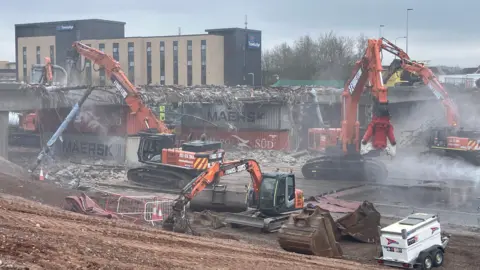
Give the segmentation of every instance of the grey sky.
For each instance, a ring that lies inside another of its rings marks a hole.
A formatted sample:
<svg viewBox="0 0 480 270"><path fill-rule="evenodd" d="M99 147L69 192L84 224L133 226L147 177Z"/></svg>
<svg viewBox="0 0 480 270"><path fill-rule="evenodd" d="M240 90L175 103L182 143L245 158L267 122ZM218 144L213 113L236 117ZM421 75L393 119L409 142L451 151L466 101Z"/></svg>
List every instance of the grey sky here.
<svg viewBox="0 0 480 270"><path fill-rule="evenodd" d="M207 28L244 27L244 14L248 15L249 27L263 31L263 49L270 48L284 41L291 42L301 35L309 34L315 37L326 32L333 31L341 35L357 36L362 33L369 37L378 37L380 24L384 24L383 36L393 41L398 37L405 36L406 28L406 8L415 9L410 13L409 44L409 55L415 60L431 60L431 64L459 65L463 67L480 65L480 36L475 19L480 8L480 0L441 0L403 0L399 1L381 0L222 0L139 0L135 1L117 0L88 0L76 1L54 0L43 1L23 0L5 0L2 6L2 19L0 23L0 33L3 37L0 41L0 60L14 60L14 23L20 23L95 18L126 21L126 36L170 35L176 34L181 26L183 34L201 33ZM405 39L398 39L398 44L405 48ZM384 53L384 63L393 59Z"/></svg>

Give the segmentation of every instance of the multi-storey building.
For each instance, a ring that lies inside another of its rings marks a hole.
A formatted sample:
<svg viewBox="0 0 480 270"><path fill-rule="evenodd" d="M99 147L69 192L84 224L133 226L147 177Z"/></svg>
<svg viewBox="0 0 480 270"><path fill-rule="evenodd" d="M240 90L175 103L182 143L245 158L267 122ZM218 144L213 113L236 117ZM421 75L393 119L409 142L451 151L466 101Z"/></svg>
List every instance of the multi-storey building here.
<svg viewBox="0 0 480 270"><path fill-rule="evenodd" d="M190 35L135 37L125 37L125 23L121 22L93 19L85 20L23 24L15 25L16 44L17 80L29 81L32 64L41 64L46 56L50 57L54 64L62 66L68 70L67 65L73 42L78 41L103 51L117 60L132 83L139 85L155 84L176 85L199 85L203 84L228 85L248 84L261 85L261 31L248 29L234 28L214 29L206 30L206 34ZM87 60L81 64L82 76L86 84L101 85L109 84L110 79L105 76L105 71Z"/></svg>

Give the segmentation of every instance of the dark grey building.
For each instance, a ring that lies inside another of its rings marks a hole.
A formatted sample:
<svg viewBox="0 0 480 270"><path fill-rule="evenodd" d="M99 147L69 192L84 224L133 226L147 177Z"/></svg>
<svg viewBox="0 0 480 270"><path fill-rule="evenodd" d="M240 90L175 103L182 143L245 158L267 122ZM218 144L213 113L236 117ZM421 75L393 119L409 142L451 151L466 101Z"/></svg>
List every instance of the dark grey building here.
<svg viewBox="0 0 480 270"><path fill-rule="evenodd" d="M220 35L224 37L224 77L226 85L251 85L253 80L255 85L261 85L261 59L262 53L261 49L262 39L261 31L257 30L237 28L224 28L222 29L210 29L204 30L209 34L216 35Z"/></svg>

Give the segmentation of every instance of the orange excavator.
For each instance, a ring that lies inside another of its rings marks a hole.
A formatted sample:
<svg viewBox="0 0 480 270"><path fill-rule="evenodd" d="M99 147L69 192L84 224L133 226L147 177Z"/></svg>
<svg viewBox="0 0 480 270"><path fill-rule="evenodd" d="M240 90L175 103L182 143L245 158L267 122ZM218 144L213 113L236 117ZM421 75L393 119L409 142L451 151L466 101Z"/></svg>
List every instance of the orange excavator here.
<svg viewBox="0 0 480 270"><path fill-rule="evenodd" d="M401 49L387 40L383 39L390 46L384 50L393 54L399 58L398 64L393 72L402 69L421 78L424 84L431 90L434 95L441 103L445 110L446 125L441 127L431 127L429 131L429 135L427 139L427 145L430 150L439 150L444 152L450 156L457 156L462 158L473 165L480 166L480 131L476 130L466 130L460 126L460 116L457 106L446 90L432 71L422 63L410 60L409 56Z"/></svg>
<svg viewBox="0 0 480 270"><path fill-rule="evenodd" d="M387 90L382 79L381 50L387 46L382 39L368 39L368 45L362 59L356 62L351 78L346 83L342 94L341 123L341 129L329 131L330 136L329 140L333 142L331 136L339 135L336 139L334 145L329 145L325 156L308 160L302 167L302 173L306 179L347 179L356 180L379 181L386 179L388 175L387 167L381 162L364 156L372 150L382 151L386 150L387 154L394 156L396 143L388 107ZM373 102L373 117L363 138L360 137L360 126L358 114L360 99L366 91L370 92ZM323 137L327 140L327 136Z"/></svg>
<svg viewBox="0 0 480 270"><path fill-rule="evenodd" d="M104 69L107 76L123 97L131 112L139 122L144 124L145 130L139 133L140 141L137 154L140 162L147 165L142 167L130 169L127 174L129 180L137 184L155 186L167 185L174 188L182 188L194 177L216 162L223 162L224 152L220 142L211 142L206 139L184 143L178 148L175 143L175 135L164 122L159 120L149 107L145 105L135 86L130 82L117 61L112 57L99 50L88 46L80 42L73 42L74 53L73 57L75 62L82 56Z"/></svg>
<svg viewBox="0 0 480 270"><path fill-rule="evenodd" d="M295 182L295 175L292 173L278 172L270 173L262 173L259 165L255 160L249 159L244 160L230 161L221 164L217 162L195 178L183 188L179 196L175 201L172 212L163 223L163 228L180 232L186 232L189 227L188 219L186 216L186 207L198 193L203 191L208 186L218 184L221 177L239 172L246 171L250 173L252 181L253 190L253 195L250 202L244 201L244 203L254 207L246 212L234 214L229 214L225 221L231 224L257 227L266 231L273 231L279 229L283 221L287 220L291 213L304 208L304 198L303 191L296 189Z"/></svg>
<svg viewBox="0 0 480 270"><path fill-rule="evenodd" d="M308 160L302 168L302 173L306 178L317 179L345 178L378 181L387 177L388 173L384 165L379 162L363 157L372 150L387 150L387 154L394 156L396 151L393 127L390 123L388 108L387 91L381 74L382 70L380 52L384 50L398 57L400 61L395 61L395 66L389 70L389 75L401 69L419 76L423 82L441 102L445 110L447 126L443 127L435 127L431 129L427 144L430 149L444 150L447 154L460 156L474 165L480 166L480 131L467 131L462 128L458 129L459 117L457 106L431 70L421 63L414 61L400 48L388 40L383 38L376 40L372 39L368 41L368 46L363 58L357 62L352 77L346 84L342 96L342 122L341 129L333 129L317 128L309 130L309 149L325 152L325 156ZM365 89L369 89L373 99L373 116L360 143L358 113L358 102ZM339 145L343 151L339 151Z"/></svg>

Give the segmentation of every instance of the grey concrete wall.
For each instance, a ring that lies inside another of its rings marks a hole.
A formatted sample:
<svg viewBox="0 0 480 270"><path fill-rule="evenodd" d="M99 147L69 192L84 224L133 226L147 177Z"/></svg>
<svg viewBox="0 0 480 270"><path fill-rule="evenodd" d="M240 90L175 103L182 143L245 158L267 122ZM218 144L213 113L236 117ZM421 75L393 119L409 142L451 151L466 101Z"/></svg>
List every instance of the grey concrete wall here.
<svg viewBox="0 0 480 270"><path fill-rule="evenodd" d="M6 159L8 159L8 141L9 135L8 137L9 131L9 112L0 112L0 156Z"/></svg>

